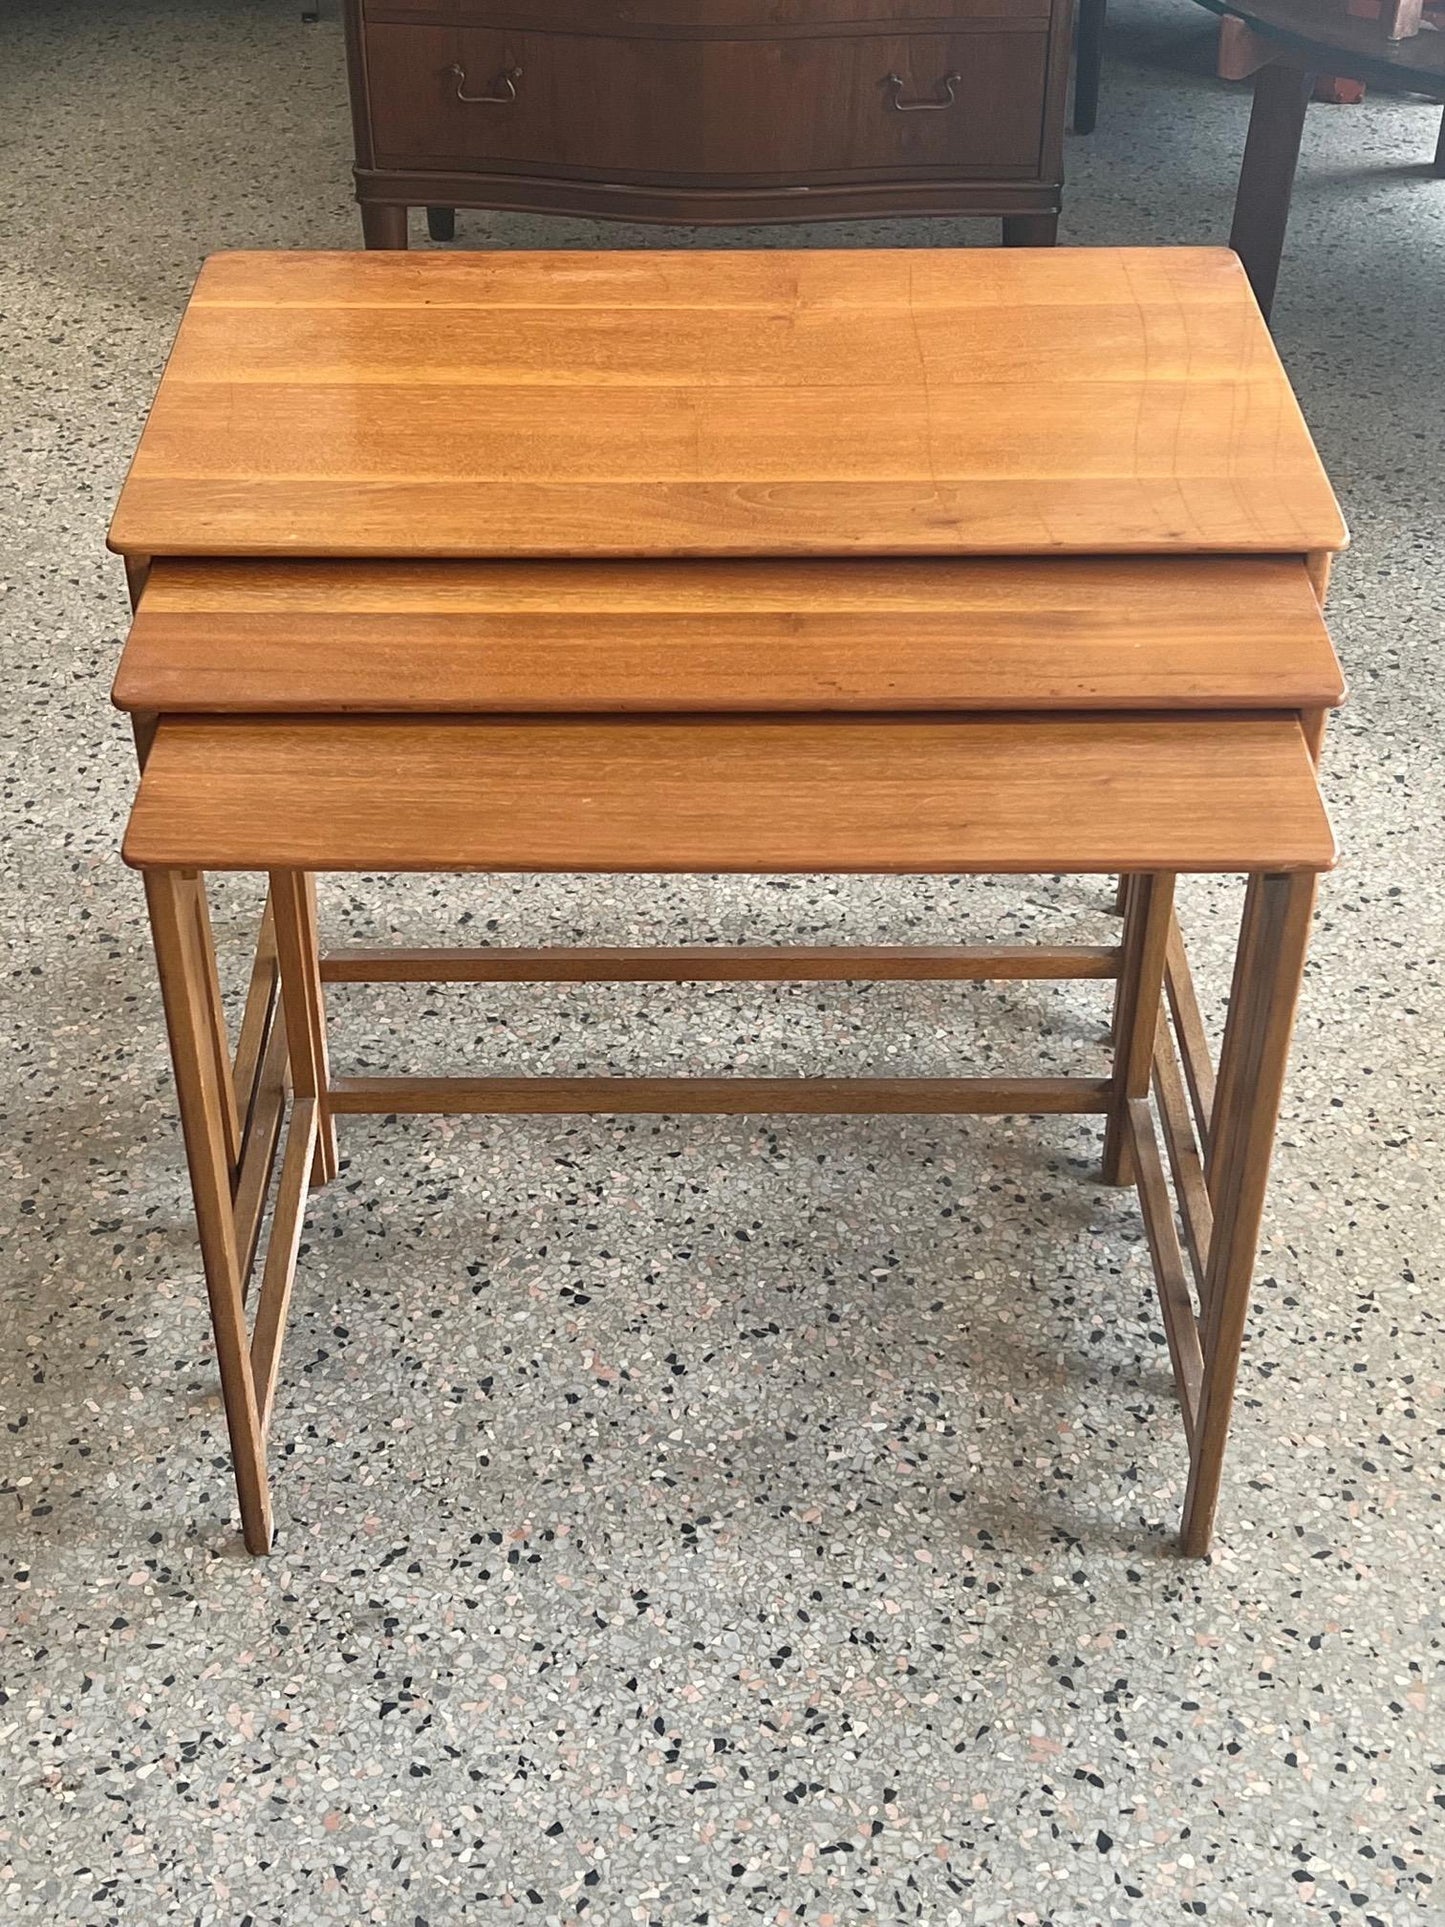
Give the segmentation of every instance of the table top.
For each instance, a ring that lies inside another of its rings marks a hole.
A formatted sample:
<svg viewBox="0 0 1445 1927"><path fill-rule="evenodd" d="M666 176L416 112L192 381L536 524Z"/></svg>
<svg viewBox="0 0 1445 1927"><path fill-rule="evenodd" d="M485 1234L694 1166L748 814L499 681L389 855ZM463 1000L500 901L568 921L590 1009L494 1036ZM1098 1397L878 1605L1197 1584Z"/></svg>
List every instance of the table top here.
<svg viewBox="0 0 1445 1927"><path fill-rule="evenodd" d="M130 864L250 870L278 867L325 871L551 871L606 873L903 873L1323 869L1334 864L1333 841L1299 722L1292 717L853 717L162 718L146 764L124 845Z"/></svg>
<svg viewBox="0 0 1445 1927"><path fill-rule="evenodd" d="M414 562L161 558L151 568L115 683L117 705L139 712L575 712L1111 708L1321 708L1340 701L1344 682L1302 560L1285 556L954 558Z"/></svg>
<svg viewBox="0 0 1445 1927"><path fill-rule="evenodd" d="M227 254L203 266L113 519L111 545L127 555L477 557L1337 551L1347 539L1338 508L1236 256L1224 249Z"/></svg>
<svg viewBox="0 0 1445 1927"><path fill-rule="evenodd" d="M1401 41L1389 41L1377 21L1349 15L1342 0L1228 0L1198 0L1215 13L1239 18L1265 37L1281 42L1286 48L1307 56L1326 52L1331 56L1330 72L1341 72L1356 78L1416 86L1425 94L1445 95L1445 34L1427 28Z"/></svg>

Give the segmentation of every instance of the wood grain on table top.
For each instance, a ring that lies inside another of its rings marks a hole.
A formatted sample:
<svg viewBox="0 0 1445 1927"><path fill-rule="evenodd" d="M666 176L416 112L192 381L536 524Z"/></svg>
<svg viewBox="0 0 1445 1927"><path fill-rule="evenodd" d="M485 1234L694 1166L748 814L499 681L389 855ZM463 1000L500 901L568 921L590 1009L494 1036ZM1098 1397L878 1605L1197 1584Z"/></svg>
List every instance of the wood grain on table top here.
<svg viewBox="0 0 1445 1927"><path fill-rule="evenodd" d="M1346 541L1338 510L1237 259L1225 249L927 250L416 254L235 254L204 266L115 514L111 544L129 554L398 556L1333 551Z"/></svg>
<svg viewBox="0 0 1445 1927"><path fill-rule="evenodd" d="M1334 863L1333 842L1299 723L1290 718L1037 716L958 719L861 717L324 719L165 718L159 725L124 842L127 862L220 869L629 872L945 872L1321 869Z"/></svg>
<svg viewBox="0 0 1445 1927"><path fill-rule="evenodd" d="M1294 557L1088 558L1047 561L962 559L419 563L162 560L153 565L116 677L115 700L126 710L222 712L959 709L1067 707L1318 708L1340 701L1342 676L1302 563Z"/></svg>

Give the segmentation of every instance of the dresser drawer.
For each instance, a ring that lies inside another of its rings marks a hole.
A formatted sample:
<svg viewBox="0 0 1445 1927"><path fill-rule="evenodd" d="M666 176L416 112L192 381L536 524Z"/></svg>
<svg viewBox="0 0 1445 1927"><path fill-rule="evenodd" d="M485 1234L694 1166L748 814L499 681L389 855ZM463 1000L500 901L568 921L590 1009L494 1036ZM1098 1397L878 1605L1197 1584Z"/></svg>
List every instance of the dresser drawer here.
<svg viewBox="0 0 1445 1927"><path fill-rule="evenodd" d="M938 34L860 33L817 38L644 39L381 24L366 30L368 84L377 165L401 168L541 169L621 177L663 174L681 182L797 180L806 177L938 172L1024 178L1038 169L1044 106L1048 35L1024 25Z"/></svg>

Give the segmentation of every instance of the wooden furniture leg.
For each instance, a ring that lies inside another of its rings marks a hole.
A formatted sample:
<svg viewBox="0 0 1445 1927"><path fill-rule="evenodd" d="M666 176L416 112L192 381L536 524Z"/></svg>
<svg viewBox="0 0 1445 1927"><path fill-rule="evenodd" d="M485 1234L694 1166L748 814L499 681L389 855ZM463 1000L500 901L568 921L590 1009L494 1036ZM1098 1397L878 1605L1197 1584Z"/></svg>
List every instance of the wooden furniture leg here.
<svg viewBox="0 0 1445 1927"><path fill-rule="evenodd" d="M1206 1174L1213 1218L1200 1310L1204 1371L1181 1534L1183 1552L1203 1557L1211 1541L1282 1088L1311 925L1317 878L1311 874L1254 875L1249 880L1221 1057Z"/></svg>
<svg viewBox="0 0 1445 1927"><path fill-rule="evenodd" d="M145 882L176 1081L246 1547L254 1555L271 1550L272 1521L265 1462L264 1431L251 1368L223 1113L229 1075L218 1070L213 1042L218 1015L213 1006L213 981L201 944L193 881L176 870L147 870Z"/></svg>
<svg viewBox="0 0 1445 1927"><path fill-rule="evenodd" d="M1201 1144L1208 1142L1215 1096L1215 1073L1205 1028L1177 917L1172 923L1166 953L1166 985L1169 1007L1196 1126Z"/></svg>
<svg viewBox="0 0 1445 1927"><path fill-rule="evenodd" d="M320 973L314 878L299 871L275 871L270 877L276 947L295 1098L314 1102L317 1117L316 1160L311 1182L324 1184L337 1174L338 1153L329 1092L330 1081L325 1026L324 995Z"/></svg>
<svg viewBox="0 0 1445 1927"><path fill-rule="evenodd" d="M1255 78L1253 104L1235 204L1230 244L1240 258L1263 315L1269 317L1276 288L1297 161L1311 85L1309 72L1280 61L1261 68Z"/></svg>
<svg viewBox="0 0 1445 1927"><path fill-rule="evenodd" d="M435 242L452 242L455 238L455 208L446 206L428 206L426 210L427 225L429 238Z"/></svg>
<svg viewBox="0 0 1445 1927"><path fill-rule="evenodd" d="M204 877L198 871L177 872L179 892L187 899L195 927L195 955L208 981L203 1016L217 1077L220 1130L229 1183L235 1189L243 1142L242 1109L249 1104L249 1091L243 1101L238 1101L237 1081L233 1074L228 1032L225 1021ZM143 770L158 719L152 715L134 717L133 724L138 762Z"/></svg>
<svg viewBox="0 0 1445 1927"><path fill-rule="evenodd" d="M195 921L196 955L208 981L204 1020L216 1071L221 1133L229 1181L233 1194L238 1181L245 1136L245 1115L249 1110L252 1093L248 1082L242 1095L238 1093L239 1077L234 1073L222 1001L204 876L197 871L178 873L180 890L190 899L190 912ZM132 721L138 763L143 771L159 719L154 714L136 713Z"/></svg>
<svg viewBox="0 0 1445 1927"><path fill-rule="evenodd" d="M150 560L148 556L127 554L123 559L125 569L129 602L133 613L137 608L150 570Z"/></svg>
<svg viewBox="0 0 1445 1927"><path fill-rule="evenodd" d="M153 742L159 719L155 712L136 712L131 715L132 732L139 767L143 770Z"/></svg>
<svg viewBox="0 0 1445 1927"><path fill-rule="evenodd" d="M1073 103L1073 130L1076 135L1091 135L1096 125L1107 0L1079 0L1075 44L1075 73Z"/></svg>
<svg viewBox="0 0 1445 1927"><path fill-rule="evenodd" d="M404 207L386 203L361 202L361 215L365 248L369 250L404 251L408 248L408 210Z"/></svg>
<svg viewBox="0 0 1445 1927"><path fill-rule="evenodd" d="M195 921L195 955L207 978L205 1017L215 1070L222 1140L229 1183L234 1190L241 1149L241 1127L228 1033L222 1004L215 948L204 881L199 872L185 873L182 886L191 903L191 913Z"/></svg>
<svg viewBox="0 0 1445 1927"><path fill-rule="evenodd" d="M1053 212L1010 215L1002 217L1002 239L1004 247L1053 247L1057 239L1058 214Z"/></svg>
<svg viewBox="0 0 1445 1927"><path fill-rule="evenodd" d="M1103 1155L1102 1181L1115 1185L1132 1178L1130 1102L1148 1096L1152 1074L1156 1035L1162 1001L1166 953L1173 912L1174 876L1166 872L1131 875L1126 884L1125 925L1113 1030L1114 1068Z"/></svg>

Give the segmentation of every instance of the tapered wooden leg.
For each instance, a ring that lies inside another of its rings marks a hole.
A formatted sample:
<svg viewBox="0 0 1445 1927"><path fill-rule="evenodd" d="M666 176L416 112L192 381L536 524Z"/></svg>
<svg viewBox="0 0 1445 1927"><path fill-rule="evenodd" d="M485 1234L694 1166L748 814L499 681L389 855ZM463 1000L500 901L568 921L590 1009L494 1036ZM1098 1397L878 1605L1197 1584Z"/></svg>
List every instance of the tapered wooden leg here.
<svg viewBox="0 0 1445 1927"><path fill-rule="evenodd" d="M1052 212L1011 215L1002 217L1002 239L1004 247L1050 247L1056 245L1059 214Z"/></svg>
<svg viewBox="0 0 1445 1927"><path fill-rule="evenodd" d="M129 554L123 557L130 605L133 612L137 609L150 570L150 558L142 555Z"/></svg>
<svg viewBox="0 0 1445 1927"><path fill-rule="evenodd" d="M1073 130L1078 135L1088 135L1094 131L1097 119L1103 36L1106 14L1107 0L1079 0L1076 31Z"/></svg>
<svg viewBox="0 0 1445 1927"><path fill-rule="evenodd" d="M1133 889L1136 879L1131 874L1121 874L1117 881L1115 904L1116 914L1127 920L1133 898ZM1121 967L1120 981L1116 986L1112 1007L1109 1036L1111 1049L1117 1050L1123 1004L1123 983L1124 971Z"/></svg>
<svg viewBox="0 0 1445 1927"><path fill-rule="evenodd" d="M406 207L374 202L363 202L360 209L363 228L364 245L368 250L405 251L408 246L408 211Z"/></svg>
<svg viewBox="0 0 1445 1927"><path fill-rule="evenodd" d="M337 1174L338 1156L335 1129L328 1099L329 1073L325 1024L324 996L320 973L314 880L302 871L276 871L270 879L278 963L295 1095L299 1099L315 1099L318 1124L313 1183L325 1183Z"/></svg>
<svg viewBox="0 0 1445 1927"><path fill-rule="evenodd" d="M185 873L184 886L190 897L198 957L207 979L206 1017L210 1046L215 1066L221 1125L230 1183L234 1192L240 1156L241 1132L229 1040L221 998L216 955L204 880L198 872Z"/></svg>
<svg viewBox="0 0 1445 1927"><path fill-rule="evenodd" d="M1177 917L1171 927L1166 956L1165 988L1200 1145L1207 1146L1215 1094L1216 1077L1210 1047Z"/></svg>
<svg viewBox="0 0 1445 1927"><path fill-rule="evenodd" d="M233 1075L244 1139L249 1131L258 1088L258 1079L270 1032L279 987L274 928L274 915L268 892L258 927L251 972L237 1037Z"/></svg>
<svg viewBox="0 0 1445 1927"><path fill-rule="evenodd" d="M1300 144L1312 82L1309 72L1277 61L1261 68L1255 78L1253 104L1235 203L1230 245L1240 257L1261 311L1269 318L1276 288Z"/></svg>
<svg viewBox="0 0 1445 1927"><path fill-rule="evenodd" d="M202 950L192 879L172 870L147 871L145 881L171 1048L240 1507L245 1545L255 1555L271 1550L272 1520L266 1470L264 1437L250 1361L223 1114L230 1073L219 1074L214 1046L215 1022L213 980Z"/></svg>
<svg viewBox="0 0 1445 1927"><path fill-rule="evenodd" d="M190 899L200 957L207 976L209 993L205 1009L205 1019L217 1072L217 1085L220 1095L221 1122L229 1179L234 1190L238 1172L242 1133L229 1045L221 998L214 945L204 879L199 872L178 873L181 888ZM158 719L153 713L137 712L131 718L138 761L143 771L149 754Z"/></svg>
<svg viewBox="0 0 1445 1927"><path fill-rule="evenodd" d="M1311 925L1316 883L1313 875L1257 875L1249 880L1215 1099L1207 1170L1214 1223L1202 1295L1203 1380L1181 1534L1183 1551L1201 1557L1210 1547L1284 1076Z"/></svg>
<svg viewBox="0 0 1445 1927"><path fill-rule="evenodd" d="M1213 1203L1225 1172L1226 1139L1223 1134L1214 1135L1213 1126L1219 1118L1239 1112L1239 1078L1246 1067L1239 1050L1222 1050L1210 1106L1210 1133L1206 1138L1205 1180ZM1229 997L1226 1036L1235 1012L1243 1010L1250 985L1258 969L1258 934L1264 898L1250 878L1247 882ZM1203 1307L1207 1319L1208 1304Z"/></svg>
<svg viewBox="0 0 1445 1927"><path fill-rule="evenodd" d="M1115 1063L1103 1157L1103 1182L1126 1183L1131 1177L1129 1103L1149 1093L1174 892L1174 877L1164 872L1132 876L1128 879L1120 978L1116 998L1113 1037Z"/></svg>
<svg viewBox="0 0 1445 1927"><path fill-rule="evenodd" d="M159 720L155 712L132 712L130 719L139 768L143 771L153 744Z"/></svg>

